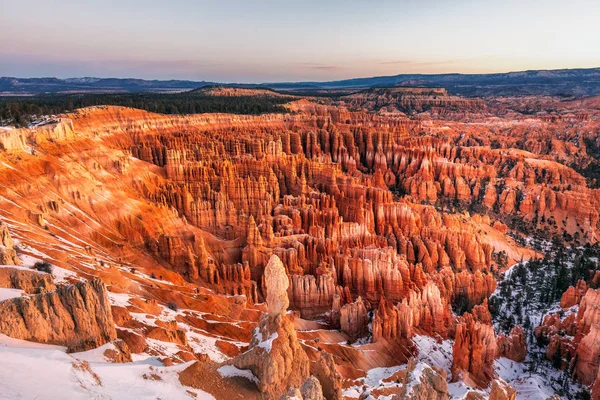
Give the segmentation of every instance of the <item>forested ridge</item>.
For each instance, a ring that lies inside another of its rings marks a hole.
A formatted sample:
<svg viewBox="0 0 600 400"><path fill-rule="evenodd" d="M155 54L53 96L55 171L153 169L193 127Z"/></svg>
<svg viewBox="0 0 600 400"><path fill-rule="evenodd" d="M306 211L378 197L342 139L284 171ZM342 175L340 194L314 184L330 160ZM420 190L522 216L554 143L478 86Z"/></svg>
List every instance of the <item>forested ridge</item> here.
<svg viewBox="0 0 600 400"><path fill-rule="evenodd" d="M279 113L287 112L282 105L292 100L292 97L270 96L214 96L195 91L172 94L144 93L110 94L43 95L30 97L0 97L0 125L14 125L18 127L22 127L37 121L41 116L58 114L89 106L102 105L111 105L137 108L157 113L172 114L217 113L250 114Z"/></svg>

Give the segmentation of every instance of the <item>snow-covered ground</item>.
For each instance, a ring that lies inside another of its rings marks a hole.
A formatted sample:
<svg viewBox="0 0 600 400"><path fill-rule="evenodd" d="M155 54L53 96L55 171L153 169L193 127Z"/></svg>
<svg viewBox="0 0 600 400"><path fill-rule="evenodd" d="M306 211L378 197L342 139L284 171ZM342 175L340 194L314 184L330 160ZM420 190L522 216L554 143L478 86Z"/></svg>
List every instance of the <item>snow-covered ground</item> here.
<svg viewBox="0 0 600 400"><path fill-rule="evenodd" d="M554 388L561 378L561 372L553 369L549 363L536 371L532 370L530 361L519 363L503 358L499 358L494 365L497 377L509 383L517 392L517 400L546 400L557 392ZM428 366L434 366L444 369L448 375L448 380L451 380L452 350L453 340L438 341L431 337L423 335L413 336L413 341L418 350L418 363L415 371L421 371ZM368 371L366 377L359 379L360 384L345 389L343 393L348 398L358 398L363 392L365 386L369 390L402 386L395 382L383 382L398 371L406 369L406 365L387 368L375 368ZM459 382L449 382L448 387L451 399L456 400L465 399L468 392L478 392L487 398L490 388L484 391L470 387L460 380ZM372 395L369 399L376 399ZM386 400L384 396L379 400ZM550 369L545 369L548 365Z"/></svg>
<svg viewBox="0 0 600 400"><path fill-rule="evenodd" d="M554 369L537 372L529 372L529 366L525 363L518 363L505 358L500 358L495 361L495 368L500 378L509 383L517 392L517 400L546 400L556 393L550 383L549 379L555 379L559 377L560 373Z"/></svg>
<svg viewBox="0 0 600 400"><path fill-rule="evenodd" d="M577 312L577 306L565 311L558 305L562 293L556 293L553 298L547 286L554 287L561 273L565 280L571 280L574 264L574 252L582 249L566 249L559 260L552 255L548 261L528 262L513 265L500 277L498 288L489 299L496 332L508 332L513 325L520 325L525 329L528 348L528 356L522 364L503 358L496 360L495 365L496 373L517 391L517 400L544 400L557 393L564 392L567 398L572 398L577 393L583 390L582 386L573 382L565 371L557 370L545 356L545 348L539 346L533 335L533 330L540 325L546 314L560 312L564 319L568 314Z"/></svg>
<svg viewBox="0 0 600 400"><path fill-rule="evenodd" d="M225 365L218 369L219 374L224 377L243 377L258 385L259 382L257 377L249 370L244 369L240 369L234 366L230 365Z"/></svg>
<svg viewBox="0 0 600 400"><path fill-rule="evenodd" d="M0 334L0 398L8 400L27 399L52 400L59 399L108 399L131 400L146 399L150 400L163 399L189 399L212 400L213 396L203 391L182 386L178 378L178 372L188 367L190 363L169 367L157 366L145 361L119 364L104 362L101 348L81 353L67 354L63 347L35 343L14 339Z"/></svg>
<svg viewBox="0 0 600 400"><path fill-rule="evenodd" d="M403 386L395 381L389 382L383 382L388 378L395 374L398 371L406 369L406 364L401 366L374 368L368 371L366 376L358 380L361 384L350 387L343 391L343 396L351 398L359 398L363 392L363 387L366 386L368 390L374 389L393 388L397 388ZM387 400L387 397L380 397L379 400ZM374 399L374 397L372 396L367 399Z"/></svg>
<svg viewBox="0 0 600 400"><path fill-rule="evenodd" d="M449 377L451 373L452 357L452 350L453 340L445 340L440 343L431 337L423 335L417 335L412 339L419 352L418 356L418 360L445 370Z"/></svg>
<svg viewBox="0 0 600 400"><path fill-rule="evenodd" d="M22 290L21 289L1 288L0 289L0 301L2 301L14 298L23 296L24 294Z"/></svg>

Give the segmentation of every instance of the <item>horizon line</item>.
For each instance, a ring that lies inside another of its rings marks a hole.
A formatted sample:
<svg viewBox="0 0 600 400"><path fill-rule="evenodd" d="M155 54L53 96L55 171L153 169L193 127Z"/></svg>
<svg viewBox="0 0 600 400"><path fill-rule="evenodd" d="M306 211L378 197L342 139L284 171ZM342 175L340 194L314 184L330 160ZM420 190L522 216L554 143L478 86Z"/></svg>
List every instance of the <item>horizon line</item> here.
<svg viewBox="0 0 600 400"><path fill-rule="evenodd" d="M554 71L587 70L591 70L600 69L600 65L595 67L586 67L556 68L550 69L546 68L540 69L513 70L497 72L467 73L459 72L427 73L401 73L390 75L375 75L336 79L334 80L316 80L296 81L292 80L272 81L268 81L257 83L239 81L233 82L203 80L164 78L166 79L152 78L122 77L111 76L107 77L93 76L73 76L65 78L59 78L55 76L32 76L28 77L6 76L0 76L0 79L56 79L60 80L81 79L108 79L131 80L154 81L174 81L200 83L202 82L220 84L237 84L260 85L291 83L295 84L308 83L324 83L364 79L394 77L405 75L431 76L450 75L464 75L468 76L485 75L494 75L531 72Z"/></svg>

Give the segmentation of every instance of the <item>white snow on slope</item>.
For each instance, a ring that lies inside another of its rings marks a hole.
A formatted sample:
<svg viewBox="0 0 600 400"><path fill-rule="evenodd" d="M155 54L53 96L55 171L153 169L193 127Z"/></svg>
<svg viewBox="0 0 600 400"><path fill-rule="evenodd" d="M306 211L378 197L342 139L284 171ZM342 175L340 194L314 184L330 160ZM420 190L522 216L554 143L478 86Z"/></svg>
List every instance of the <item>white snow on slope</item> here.
<svg viewBox="0 0 600 400"><path fill-rule="evenodd" d="M244 369L240 369L234 366L230 365L226 365L221 367L217 370L221 376L226 377L243 377L253 382L258 385L258 379L250 370Z"/></svg>
<svg viewBox="0 0 600 400"><path fill-rule="evenodd" d="M266 353L270 353L272 348L273 341L278 338L278 333L274 331L266 340L262 341L257 346L263 348L268 352Z"/></svg>
<svg viewBox="0 0 600 400"><path fill-rule="evenodd" d="M24 294L22 290L21 289L1 288L0 289L0 302L6 300L14 298L23 296Z"/></svg>
<svg viewBox="0 0 600 400"><path fill-rule="evenodd" d="M548 371L537 373L532 373L527 371L527 364L515 362L505 358L500 358L495 361L495 368L500 378L509 383L517 392L517 400L546 400L556 393L549 384L548 379L557 372L548 370Z"/></svg>
<svg viewBox="0 0 600 400"><path fill-rule="evenodd" d="M435 339L431 337L423 335L417 335L411 339L419 351L418 360L445 370L449 375L451 374L452 356L452 352L453 340L445 340L440 343Z"/></svg>
<svg viewBox="0 0 600 400"><path fill-rule="evenodd" d="M28 268L23 266L11 265L0 265L0 268L7 268L20 270L29 271L40 274L43 274L43 272L37 271L38 270Z"/></svg>
<svg viewBox="0 0 600 400"><path fill-rule="evenodd" d="M187 399L214 400L213 396L203 391L182 386L179 382L177 373L189 366L192 362L170 367L157 367L144 362L118 364L96 361L89 361L89 371L82 365L83 361L78 359L76 354L66 354L65 349L59 346L45 345L13 339L0 335L0 393L0 397L7 400L28 399L48 400L61 399L113 399L126 400ZM86 352L80 357L95 359L98 354ZM194 393L197 397L191 396L188 392ZM151 376L160 377L153 380Z"/></svg>
<svg viewBox="0 0 600 400"><path fill-rule="evenodd" d="M374 368L368 371L366 376L358 380L363 383L348 388L343 391L343 396L350 398L359 398L363 393L363 386L367 386L367 390L371 389L380 388L401 387L401 384L394 382L384 382L385 379L390 377L398 371L406 369L406 365L400 366L386 367ZM374 399L371 395L368 399Z"/></svg>

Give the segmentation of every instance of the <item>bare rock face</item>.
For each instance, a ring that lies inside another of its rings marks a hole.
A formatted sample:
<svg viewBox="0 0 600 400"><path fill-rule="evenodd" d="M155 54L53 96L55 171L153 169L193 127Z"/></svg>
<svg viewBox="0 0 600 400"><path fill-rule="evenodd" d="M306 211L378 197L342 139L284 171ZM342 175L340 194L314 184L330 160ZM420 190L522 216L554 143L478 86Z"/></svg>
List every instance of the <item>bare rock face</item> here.
<svg viewBox="0 0 600 400"><path fill-rule="evenodd" d="M600 368L596 377L594 384L592 385L591 392L591 399L596 400L600 399Z"/></svg>
<svg viewBox="0 0 600 400"><path fill-rule="evenodd" d="M337 369L332 355L324 352L319 352L319 358L311 363L311 374L319 380L324 396L327 400L342 400L343 377Z"/></svg>
<svg viewBox="0 0 600 400"><path fill-rule="evenodd" d="M591 330L593 325L600 324L600 290L588 289L581 301L577 316L577 323L578 333L581 335L585 335Z"/></svg>
<svg viewBox="0 0 600 400"><path fill-rule="evenodd" d="M287 295L288 279L283 265L277 256L273 255L270 260L265 270L264 279L268 305L268 313L263 316L254 332L248 351L233 359L229 362L238 368L251 370L258 380L258 389L268 398L278 398L287 392L290 387L300 387L309 376L309 370L310 366L308 357L298 341L291 316L286 314L289 301Z"/></svg>
<svg viewBox="0 0 600 400"><path fill-rule="evenodd" d="M264 274L265 284L267 292L266 297L269 316L275 317L286 312L289 305L287 290L289 286L289 280L282 262L277 255L272 255L265 269Z"/></svg>
<svg viewBox="0 0 600 400"><path fill-rule="evenodd" d="M575 375L583 384L588 385L593 384L599 371L600 355L600 324L593 324L588 334L584 336L578 346L575 364Z"/></svg>
<svg viewBox="0 0 600 400"><path fill-rule="evenodd" d="M581 300L587 291L588 289L586 282L582 280L579 280L576 287L570 286L563 294L561 298L560 305L565 310L575 305L580 303Z"/></svg>
<svg viewBox="0 0 600 400"><path fill-rule="evenodd" d="M517 394L514 388L512 388L509 384L504 381L499 379L493 380L489 398L489 400L515 400Z"/></svg>
<svg viewBox="0 0 600 400"><path fill-rule="evenodd" d="M497 338L498 356L501 357L505 357L516 362L521 362L525 360L527 353L527 346L525 332L521 326L515 326L508 335L499 334Z"/></svg>
<svg viewBox="0 0 600 400"><path fill-rule="evenodd" d="M423 364L417 364L416 359L410 359L408 363L406 374L403 384L402 391L392 399L397 400L446 400L450 398L448 391L448 385L446 381L446 373L443 369L432 368Z"/></svg>
<svg viewBox="0 0 600 400"><path fill-rule="evenodd" d="M325 400L325 397L323 395L320 383L314 376L310 376L302 385L300 389L296 388L290 388L286 394L282 396L279 400Z"/></svg>
<svg viewBox="0 0 600 400"><path fill-rule="evenodd" d="M341 308L340 315L340 322L341 330L353 339L357 339L367 332L367 326L369 322L368 311L360 295L355 302L346 304Z"/></svg>
<svg viewBox="0 0 600 400"><path fill-rule="evenodd" d="M306 400L310 399L311 400L326 400L323 396L321 385L318 379L312 376L304 382L300 390L303 399Z"/></svg>
<svg viewBox="0 0 600 400"><path fill-rule="evenodd" d="M18 268L8 268L0 268L0 287L7 288L21 289L22 290L29 294L34 294L52 291L56 289L53 278L51 274L43 273L33 270L29 270Z"/></svg>
<svg viewBox="0 0 600 400"><path fill-rule="evenodd" d="M373 319L373 340L375 341L381 338L412 338L414 328L419 328L431 335L436 334L446 337L452 320L452 312L450 304L441 295L437 285L428 281L421 291L411 290L405 298L395 306L388 301L382 299Z"/></svg>
<svg viewBox="0 0 600 400"><path fill-rule="evenodd" d="M14 298L0 303L0 332L14 338L32 341L66 346L70 352L84 351L103 345L117 337L106 288L103 282L98 279L61 287L52 292L31 296Z"/></svg>
<svg viewBox="0 0 600 400"><path fill-rule="evenodd" d="M462 380L481 388L488 387L494 375L493 362L496 357L497 350L496 341L492 325L486 324L477 320L470 313L466 313L461 317L456 329L455 341L453 347L452 377L453 381Z"/></svg>
<svg viewBox="0 0 600 400"><path fill-rule="evenodd" d="M14 243L7 226L0 221L0 265L21 265L20 261L16 254L16 252L13 247Z"/></svg>
<svg viewBox="0 0 600 400"><path fill-rule="evenodd" d="M105 357L115 363L121 363L132 362L131 354L128 345L122 339L116 339L112 341L114 348L105 350L103 354Z"/></svg>
<svg viewBox="0 0 600 400"><path fill-rule="evenodd" d="M281 396L279 400L304 400L301 392L300 389L296 388L290 388L286 394L282 396Z"/></svg>

